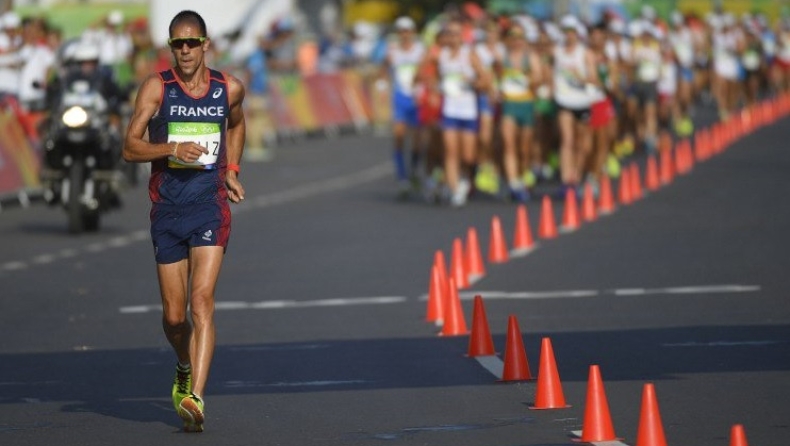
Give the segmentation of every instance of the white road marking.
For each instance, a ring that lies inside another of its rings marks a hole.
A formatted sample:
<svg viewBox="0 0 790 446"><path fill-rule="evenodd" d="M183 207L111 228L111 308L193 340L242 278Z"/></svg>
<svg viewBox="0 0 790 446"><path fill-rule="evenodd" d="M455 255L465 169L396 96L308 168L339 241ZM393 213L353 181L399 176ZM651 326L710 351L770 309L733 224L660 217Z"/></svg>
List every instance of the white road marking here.
<svg viewBox="0 0 790 446"><path fill-rule="evenodd" d="M356 186L383 178L391 174L390 163L381 163L357 172L307 184L283 191L263 195L232 207L234 213L254 209L269 207L280 204L285 204L317 196L352 188ZM0 264L0 272L9 272L27 269L31 264L39 266L88 253L98 253L111 249L123 248L137 242L150 240L150 234L148 230L141 229L133 231L125 235L116 236L106 241L93 243L81 249L64 249L57 253L44 253L33 258L30 262L12 261ZM143 312L149 311L144 307L126 307L126 313Z"/></svg>
<svg viewBox="0 0 790 446"><path fill-rule="evenodd" d="M762 340L758 341L723 341L701 342L694 342L694 341L679 343L669 343L661 344L662 347L667 347L671 348L678 347L726 347L749 346L762 346L786 343L788 341L774 340Z"/></svg>
<svg viewBox="0 0 790 446"><path fill-rule="evenodd" d="M318 381L292 382L285 382L263 383L256 381L228 381L224 383L225 387L232 388L249 388L272 387L321 387L368 383L370 381L362 380L339 380L335 381L329 380L322 380Z"/></svg>
<svg viewBox="0 0 790 446"><path fill-rule="evenodd" d="M761 286L751 285L739 285L731 284L729 285L690 286L682 287L658 288L653 289L637 288L630 288L613 290L614 294L620 296L636 296L656 294L700 294L731 293L756 292L761 290Z"/></svg>
<svg viewBox="0 0 790 446"><path fill-rule="evenodd" d="M593 442L588 443L598 446L628 446L627 444L618 440L613 441ZM578 441L582 435L582 431L577 430L570 432L578 438L573 440Z"/></svg>
<svg viewBox="0 0 790 446"><path fill-rule="evenodd" d="M339 307L373 305L386 305L406 302L408 298L401 296L382 296L380 297L342 298L303 301L285 300L266 301L256 302L233 301L225 302L215 302L215 311L254 310L269 310L295 308L324 307ZM119 312L123 314L137 314L157 311L161 311L161 304L155 304L153 305L141 305L120 307Z"/></svg>
<svg viewBox="0 0 790 446"><path fill-rule="evenodd" d="M504 364L502 359L495 355L489 356L479 356L474 358L477 362L487 370L498 379L502 377L504 368Z"/></svg>
<svg viewBox="0 0 790 446"><path fill-rule="evenodd" d="M4 263L0 269L4 270L5 271L15 271L22 270L28 268L28 264L24 262L18 261L12 261Z"/></svg>
<svg viewBox="0 0 790 446"><path fill-rule="evenodd" d="M53 254L44 254L37 256L32 259L32 263L40 265L47 264L52 262L56 260L57 256Z"/></svg>
<svg viewBox="0 0 790 446"><path fill-rule="evenodd" d="M527 291L521 292L487 291L464 291L459 293L459 297L463 300L472 300L476 295L480 295L486 300L518 300L597 297L603 295L630 296L648 294L681 294L685 292L690 294L715 293L734 293L757 292L761 290L761 286L747 285L713 285L707 286L663 288L650 290L650 293L634 294L634 289L594 290ZM379 296L377 297L338 298L302 301L290 300L274 300L254 302L240 301L221 301L215 303L215 310L220 311L257 310L272 310L298 308L323 307L338 307L372 305L386 305L404 303L412 300L403 296ZM136 314L161 311L161 304L143 305L125 306L118 309L121 314ZM427 300L427 295L422 295L416 299L423 301Z"/></svg>

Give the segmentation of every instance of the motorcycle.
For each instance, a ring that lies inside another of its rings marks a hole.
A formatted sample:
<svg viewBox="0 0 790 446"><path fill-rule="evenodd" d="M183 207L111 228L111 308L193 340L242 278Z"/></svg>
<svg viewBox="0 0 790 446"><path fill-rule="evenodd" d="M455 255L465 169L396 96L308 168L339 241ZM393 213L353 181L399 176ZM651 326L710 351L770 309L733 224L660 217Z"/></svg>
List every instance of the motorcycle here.
<svg viewBox="0 0 790 446"><path fill-rule="evenodd" d="M89 79L77 77L66 81L48 122L47 137L43 144L44 152L44 166L41 171L41 179L44 186L44 199L52 205L62 204L68 216L68 231L75 234L85 231L95 231L99 229L101 213L120 206L120 195L126 176L117 168L120 158L121 138L119 132L110 123L107 100L94 88Z"/></svg>

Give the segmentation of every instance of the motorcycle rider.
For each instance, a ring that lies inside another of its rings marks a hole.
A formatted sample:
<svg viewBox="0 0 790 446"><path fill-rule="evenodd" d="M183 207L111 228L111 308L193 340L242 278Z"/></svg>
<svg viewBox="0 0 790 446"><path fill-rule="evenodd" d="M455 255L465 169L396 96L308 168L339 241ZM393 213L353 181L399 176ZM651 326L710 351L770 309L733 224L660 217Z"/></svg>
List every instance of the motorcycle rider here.
<svg viewBox="0 0 790 446"><path fill-rule="evenodd" d="M100 66L100 52L98 47L91 43L77 40L66 45L63 50L61 65L54 80L48 84L47 93L47 104L49 110L58 110L64 94L68 92L77 82L84 81L106 101L106 112L109 124L106 130L106 136L108 140L106 147L106 156L102 157L101 168L110 169L116 168L120 160L121 146L121 107L126 98L122 90L112 77L112 72Z"/></svg>

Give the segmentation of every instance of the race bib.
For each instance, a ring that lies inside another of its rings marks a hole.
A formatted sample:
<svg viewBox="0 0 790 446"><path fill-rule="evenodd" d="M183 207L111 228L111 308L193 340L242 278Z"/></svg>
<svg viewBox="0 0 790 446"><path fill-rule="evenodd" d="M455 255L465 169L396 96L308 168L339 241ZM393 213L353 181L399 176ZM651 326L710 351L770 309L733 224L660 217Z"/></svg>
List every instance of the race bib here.
<svg viewBox="0 0 790 446"><path fill-rule="evenodd" d="M442 90L445 95L450 97L459 96L463 94L465 90L465 85L466 83L462 74L458 73L454 73L444 76L442 82Z"/></svg>
<svg viewBox="0 0 790 446"><path fill-rule="evenodd" d="M748 51L743 54L742 58L742 62L744 67L749 70L755 70L760 67L761 60L760 56L757 52L753 51Z"/></svg>
<svg viewBox="0 0 790 446"><path fill-rule="evenodd" d="M412 64L405 64L397 67L395 71L395 75L396 81L401 91L407 93L411 92L414 83L415 75L417 70L417 66Z"/></svg>
<svg viewBox="0 0 790 446"><path fill-rule="evenodd" d="M216 123L194 123L172 122L168 124L168 142L176 142L180 143L193 142L207 149L209 152L201 155L195 163L186 163L173 156L168 157L168 166L172 168L186 168L206 170L215 169L221 143L221 134L220 125Z"/></svg>
<svg viewBox="0 0 790 446"><path fill-rule="evenodd" d="M527 76L519 70L510 68L506 70L502 78L501 90L506 97L519 96L525 96L529 91L529 81Z"/></svg>
<svg viewBox="0 0 790 446"><path fill-rule="evenodd" d="M642 62L639 66L638 72L640 80L646 82L651 82L655 81L659 78L660 74L660 70L658 64L651 62Z"/></svg>

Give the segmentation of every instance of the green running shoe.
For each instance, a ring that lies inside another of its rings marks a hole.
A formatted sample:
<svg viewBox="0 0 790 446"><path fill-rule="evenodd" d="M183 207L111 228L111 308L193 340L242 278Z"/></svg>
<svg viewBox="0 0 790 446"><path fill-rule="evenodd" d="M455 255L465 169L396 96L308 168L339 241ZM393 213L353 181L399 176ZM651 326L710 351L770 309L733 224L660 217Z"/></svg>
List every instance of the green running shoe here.
<svg viewBox="0 0 790 446"><path fill-rule="evenodd" d="M524 185L528 188L532 188L536 185L537 181L537 177L533 171L531 170L526 170L522 175L521 180Z"/></svg>
<svg viewBox="0 0 790 446"><path fill-rule="evenodd" d="M184 422L184 431L189 432L203 432L204 414L204 403L202 399L193 393L191 393L182 400L179 405L178 410L179 415Z"/></svg>
<svg viewBox="0 0 790 446"><path fill-rule="evenodd" d="M191 368L184 369L180 365L176 365L176 372L172 389L172 399L174 407L178 412L181 401L191 394L192 386Z"/></svg>
<svg viewBox="0 0 790 446"><path fill-rule="evenodd" d="M621 171L621 164L617 157L611 154L607 156L606 167L606 171L609 177L614 178L619 178Z"/></svg>
<svg viewBox="0 0 790 446"><path fill-rule="evenodd" d="M485 163L480 165L480 166L475 177L475 186L477 190L494 196L499 190L499 179L495 167L489 163Z"/></svg>

